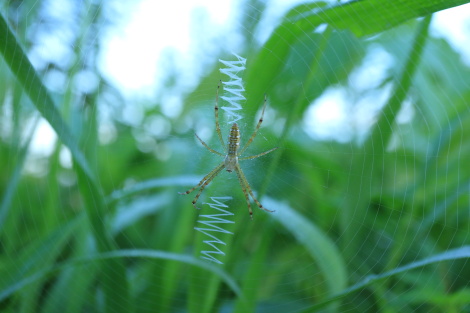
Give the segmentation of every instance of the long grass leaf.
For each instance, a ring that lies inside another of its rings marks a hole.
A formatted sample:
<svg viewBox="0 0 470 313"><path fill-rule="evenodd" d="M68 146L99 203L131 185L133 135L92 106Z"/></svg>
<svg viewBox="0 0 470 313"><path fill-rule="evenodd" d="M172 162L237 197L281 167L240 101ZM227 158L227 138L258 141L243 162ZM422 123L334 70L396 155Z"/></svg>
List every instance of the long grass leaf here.
<svg viewBox="0 0 470 313"><path fill-rule="evenodd" d="M105 206L103 194L83 154L79 148L78 142L75 138L54 104L52 98L33 67L15 36L8 25L4 17L0 14L0 52L13 73L37 109L53 128L60 139L69 149L74 159L79 180L79 184L91 226L100 251L108 251L113 249L113 245L103 223L104 219ZM130 301L124 267L119 260L111 260L104 265L102 284L105 295L105 305L108 312L125 309L129 309Z"/></svg>
<svg viewBox="0 0 470 313"><path fill-rule="evenodd" d="M303 34L312 32L319 26L326 23L337 29L347 29L359 36L371 35L391 28L412 19L428 15L435 12L468 3L468 0L431 1L427 0L393 0L389 1L375 0L357 0L342 4L335 4L324 7L319 7L318 3L302 4L292 9L286 16L286 20L274 30L270 37L260 50L253 62L247 69L246 81L247 107L253 107L254 103L261 102L263 94L267 92L272 81L281 71L286 61L292 46Z"/></svg>
<svg viewBox="0 0 470 313"><path fill-rule="evenodd" d="M19 182L21 176L21 172L23 168L31 140L36 129L37 124L39 120L37 117L33 124L34 124L29 135L28 135L27 139L17 155L15 165L13 169L12 175L6 188L1 200L0 205L0 229L1 229L7 217L9 209L11 205L13 197Z"/></svg>
<svg viewBox="0 0 470 313"><path fill-rule="evenodd" d="M372 151L368 152L372 154L374 150L382 152L384 151L391 135L394 122L403 102L408 94L412 83L412 79L420 62L425 43L428 33L429 26L431 21L431 15L429 15L419 25L416 36L412 45L410 52L402 70L395 82L394 87L389 100L382 111L369 139L368 146Z"/></svg>
<svg viewBox="0 0 470 313"><path fill-rule="evenodd" d="M288 14L290 22L294 22L306 32L314 30L319 24L326 23L338 29L349 29L358 36L370 35L390 29L400 24L412 19L429 15L436 12L464 4L470 2L467 0L450 0L446 1L432 0L390 0L386 1L378 0L356 0L341 4L333 4L328 7L319 9L315 8L306 12L304 5L300 6L302 13L295 15L297 8L292 9Z"/></svg>
<svg viewBox="0 0 470 313"><path fill-rule="evenodd" d="M368 205L373 194L377 186L382 186L382 176L373 175L376 172L382 172L386 161L384 156L386 148L392 134L395 120L401 106L407 95L412 83L412 79L419 63L427 36L431 16L428 16L420 23L415 38L403 67L394 83L390 98L380 113L376 124L374 125L370 135L359 152L354 154L351 159L350 169L361 169L362 174L356 179L350 179L347 187L350 195L351 195L343 205L341 220L341 226L343 233L343 252L346 258L352 259L357 257L357 250L364 245L362 240L368 236L369 229L363 223L353 227L351 221L367 221ZM366 266L366 262L359 262L360 266L365 267L358 270L361 272L367 272Z"/></svg>
<svg viewBox="0 0 470 313"><path fill-rule="evenodd" d="M262 286L262 279L252 279L261 273L267 271L266 267L266 263L269 247L272 242L271 238L264 238L257 248L255 253L253 255L250 263L244 274L243 284L242 288L243 296L238 298L234 305L233 313L255 312L258 298L259 296L258 292L254 292L254 290L259 290Z"/></svg>
<svg viewBox="0 0 470 313"><path fill-rule="evenodd" d="M166 177L162 177L139 182L131 186L125 188L121 190L116 190L110 195L106 199L107 203L112 203L119 200L132 196L138 193L141 193L153 190L157 188L172 186L181 186L194 185L198 183L200 179L200 176L194 176L180 175L182 176Z"/></svg>
<svg viewBox="0 0 470 313"><path fill-rule="evenodd" d="M6 21L2 14L0 16L0 52L3 56L5 61L37 109L41 114L49 123L61 140L70 150L75 160L83 170L89 177L93 177L92 173L82 153L79 149L77 142L56 107L49 93L36 72Z"/></svg>
<svg viewBox="0 0 470 313"><path fill-rule="evenodd" d="M329 294L333 294L344 288L347 283L347 273L345 263L339 251L333 241L325 234L313 223L286 204L276 203L269 198L265 198L264 202L266 202L268 207L276 207L276 212L271 215L294 235L297 241L302 244L315 260L319 267L327 283Z"/></svg>
<svg viewBox="0 0 470 313"><path fill-rule="evenodd" d="M459 259L470 258L470 246L463 246L463 247L437 254L421 260L402 266L396 268L390 271L377 275L370 275L360 282L325 300L303 311L303 313L311 312L315 312L322 308L328 304L343 298L352 293L360 290L374 283L399 274L428 265L446 261L454 261Z"/></svg>
<svg viewBox="0 0 470 313"><path fill-rule="evenodd" d="M69 239L78 225L83 221L83 214L57 229L35 246L30 248L24 255L16 257L11 267L5 267L0 273L2 278L0 281L0 302L10 295L15 291L20 290L17 287L19 282L24 282L19 285L24 286L42 277L34 274L25 279L25 277L35 270L49 266L49 257L60 253L64 245ZM46 259L45 255L49 256Z"/></svg>
<svg viewBox="0 0 470 313"><path fill-rule="evenodd" d="M180 262L198 267L206 270L220 277L230 288L236 295L240 295L241 293L239 286L233 278L224 271L218 267L189 255L179 254L153 250L142 250L137 249L133 250L117 250L86 257L73 259L67 261L61 264L41 270L25 278L16 280L14 284L9 285L0 291L0 302L26 286L47 275L61 270L67 267L82 264L110 259L138 258L161 259Z"/></svg>
<svg viewBox="0 0 470 313"><path fill-rule="evenodd" d="M420 62L427 37L428 37L428 31L432 16L425 17L418 27L414 41L403 68L396 80L389 100L380 114L378 120L365 144L366 154L368 160L366 160L367 167L373 168L374 164L378 170L382 170L384 160L373 160L372 158L377 155L377 151L382 154L386 150L386 146L390 140L393 132L394 123L403 102L407 96L412 84L412 79ZM405 239L396 241L392 250L390 258L387 265L388 269L395 267L403 252ZM400 229L397 236L403 235L409 233L405 230L409 227L407 218L400 221ZM367 207L363 204L362 208Z"/></svg>
<svg viewBox="0 0 470 313"><path fill-rule="evenodd" d="M290 109L281 133L279 140L279 145L283 146L293 125L294 125L295 120L299 113L304 101L307 101L305 95L305 91L298 95L296 100ZM319 68L319 61L324 53L325 49L326 49L331 32L331 28L327 28L316 52L313 62L310 66L310 70L304 79L304 86L310 86ZM274 155L264 177L262 186L259 190L259 195L262 196L266 192L269 183L279 165L280 159L281 161L282 150L274 154Z"/></svg>

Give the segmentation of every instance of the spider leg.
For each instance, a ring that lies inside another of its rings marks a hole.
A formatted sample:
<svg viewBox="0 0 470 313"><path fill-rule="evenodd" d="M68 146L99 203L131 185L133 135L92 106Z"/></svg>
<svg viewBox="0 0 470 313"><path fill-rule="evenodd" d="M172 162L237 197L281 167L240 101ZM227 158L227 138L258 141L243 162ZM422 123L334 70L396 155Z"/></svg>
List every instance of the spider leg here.
<svg viewBox="0 0 470 313"><path fill-rule="evenodd" d="M216 171L220 171L222 167L223 169L224 167L224 162L221 162L218 166L211 171L205 176L204 176L198 184L194 187L190 189L185 192L178 192L179 194L184 195L191 193L193 191L204 184L205 182L211 178Z"/></svg>
<svg viewBox="0 0 470 313"><path fill-rule="evenodd" d="M242 149L240 151L238 154L239 157L248 147L252 142L256 136L259 129L263 121L264 114L267 102L267 98L265 94L265 96L264 103L262 111L261 116L255 129L253 133Z"/></svg>
<svg viewBox="0 0 470 313"><path fill-rule="evenodd" d="M212 149L195 133L196 138L201 142L201 144L211 152L218 155L223 156L224 156L223 154Z"/></svg>
<svg viewBox="0 0 470 313"><path fill-rule="evenodd" d="M259 154L252 156L247 157L239 158L239 160L245 160L257 158L259 157L267 154L274 151L274 150L278 149L278 147L274 147L276 148L273 148L269 150Z"/></svg>
<svg viewBox="0 0 470 313"><path fill-rule="evenodd" d="M215 108L214 106L215 113L216 131L218 135L219 139L221 143L225 150L225 145L224 141L222 137L219 121L218 114L218 109L219 111L218 105L219 93L220 85L221 81L220 80L217 88L216 99Z"/></svg>
<svg viewBox="0 0 470 313"><path fill-rule="evenodd" d="M212 175L203 183L199 191L195 197L192 202L192 205L197 209L196 203L198 199L207 185L225 168L225 165L223 161L221 164L216 167L212 172L211 170Z"/></svg>
<svg viewBox="0 0 470 313"><path fill-rule="evenodd" d="M253 220L253 214L251 206L249 197L246 189L246 185L242 178L240 173L241 169L239 170L237 166L236 168L236 173L239 180L239 182L246 200L250 216L250 219Z"/></svg>
<svg viewBox="0 0 470 313"><path fill-rule="evenodd" d="M275 211L274 210L270 210L265 208L257 199L254 195L252 190L242 170L238 164L237 164L235 169L239 178L239 179L241 186L246 198L248 197L246 191L250 194L254 201L258 206L261 209L271 213ZM252 216L251 206L249 205L250 216ZM249 199L246 201L249 202Z"/></svg>

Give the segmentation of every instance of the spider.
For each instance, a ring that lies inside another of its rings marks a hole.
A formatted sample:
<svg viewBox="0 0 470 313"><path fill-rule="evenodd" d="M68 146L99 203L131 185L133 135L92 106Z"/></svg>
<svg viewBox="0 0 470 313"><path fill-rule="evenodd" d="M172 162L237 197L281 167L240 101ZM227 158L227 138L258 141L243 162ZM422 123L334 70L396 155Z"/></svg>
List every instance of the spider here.
<svg viewBox="0 0 470 313"><path fill-rule="evenodd" d="M225 168L228 173L235 171L246 200L251 220L254 217L250 203L249 195L250 195L259 208L268 212L274 212L274 211L266 209L256 198L241 168L238 161L252 159L265 155L279 148L276 147L257 155L239 158L240 156L248 147L253 141L262 123L267 101L266 94L265 96L264 103L260 119L253 133L241 150L239 150L240 142L240 131L236 122L232 124L228 140L228 149L226 146L221 133L218 116L218 103L220 84L219 82L217 89L214 111L215 109L215 126L218 137L222 145L226 151L225 155L211 148L196 134L195 135L202 145L211 152L220 156L224 157L224 160L205 176L202 179L196 186L185 192L179 192L179 194L184 195L188 194L200 187L199 191L192 202L192 204L197 210L196 203L198 199L207 185Z"/></svg>

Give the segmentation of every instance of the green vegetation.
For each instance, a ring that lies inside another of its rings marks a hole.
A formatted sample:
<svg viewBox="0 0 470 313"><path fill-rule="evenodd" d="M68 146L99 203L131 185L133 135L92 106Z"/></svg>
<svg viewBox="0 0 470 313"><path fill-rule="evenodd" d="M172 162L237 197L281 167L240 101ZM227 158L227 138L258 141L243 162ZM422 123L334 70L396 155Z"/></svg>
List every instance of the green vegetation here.
<svg viewBox="0 0 470 313"><path fill-rule="evenodd" d="M122 111L125 106L121 93L102 77L94 61L100 49L89 33L103 26L102 5L88 4L74 35L74 61L66 70L60 69L67 82L63 92L53 92L43 83L48 73L59 70L52 64L36 71L29 58L31 30L40 22L39 5L11 1L1 6L0 22L0 312L332 312L470 312L470 234L470 109L470 70L446 41L429 35L432 14L470 1L359 0L344 4L306 3L290 10L261 47L256 47L253 33L264 7L254 0L243 12L246 51L236 51L248 59L244 78L246 89L242 140L251 135L252 123L267 93L270 113L249 151L260 152L279 145L277 152L242 164L252 187L266 208L277 210L273 215L254 207L254 221L250 221L244 198L234 174L223 173L202 193L199 212L190 205L194 195L177 195L192 186L221 160L194 142L193 129L200 123L213 127L213 106L217 82L222 78L216 62L193 91L179 91L185 102L179 117L165 115L160 98L152 105L145 104L141 127L130 126L111 114L107 121L115 132L108 141L102 138L103 109ZM358 108L357 101L390 89L365 136L356 132L342 142L313 139L304 132L303 119L309 106L327 90L341 87L349 94L351 116ZM199 214L206 214L209 196L233 196L228 203L235 223L226 226L234 235L219 235L226 244L221 266L198 258L208 237L194 230ZM393 66L374 85L360 89L352 87L351 73L368 60L369 51L381 48L393 57ZM31 153L32 137L42 118L50 124L58 138L52 152L45 155ZM73 82L82 67L99 77L98 88L90 92L77 90ZM405 102L413 103L414 117L406 122L396 122ZM153 136L145 126L157 120L166 131L164 136ZM168 89L173 88L174 73L168 73ZM218 149L216 136L211 136L209 146ZM329 24L322 33L314 31L325 23ZM64 160L69 152L73 164ZM105 98L117 100L110 106Z"/></svg>

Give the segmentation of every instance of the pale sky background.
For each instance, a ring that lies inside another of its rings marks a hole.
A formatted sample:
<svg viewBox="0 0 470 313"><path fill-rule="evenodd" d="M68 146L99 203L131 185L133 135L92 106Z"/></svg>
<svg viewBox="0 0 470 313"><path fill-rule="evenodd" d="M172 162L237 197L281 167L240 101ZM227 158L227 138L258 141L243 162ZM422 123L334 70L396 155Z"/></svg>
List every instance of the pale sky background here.
<svg viewBox="0 0 470 313"><path fill-rule="evenodd" d="M183 88L190 91L197 83L200 76L204 74L204 64L214 61L215 48L210 45L211 40L222 41L227 52L232 51L236 53L241 41L237 34L237 22L240 12L237 1L200 0L186 1L164 1L143 0L134 2L118 2L111 14L118 12L121 16L118 23L104 33L103 52L99 57L98 63L101 71L112 82L129 98L153 98L161 91L156 88L164 78L165 72L162 68L162 56L171 54L176 61L177 72L183 78ZM304 125L308 134L317 139L333 139L346 142L351 133L345 122L348 118L348 97L343 89L337 88L328 90L311 105L305 116ZM457 7L434 14L431 27L431 35L446 38L460 55L465 64L470 65L470 4ZM353 73L355 87L367 86L380 79L392 63L386 52L379 50L369 51L368 62ZM270 1L262 21L260 31L255 36L261 44L267 38L279 18L298 1L284 0ZM46 122L42 121L33 142L33 151L47 151L52 149L52 142L46 143L39 138L55 138L54 134ZM191 28L193 19L203 20L203 27L213 32L198 33L198 38L202 38L202 43L195 42L194 35L195 30ZM194 54L193 46L207 43L207 52L202 55ZM368 123L367 115L361 114L358 118L358 123ZM377 97L386 100L386 94L376 95L370 101L377 103ZM178 108L178 99L169 99L172 108ZM152 33L155 29L155 40L148 40ZM177 16L172 12L178 12ZM92 77L86 81L92 81Z"/></svg>
<svg viewBox="0 0 470 313"><path fill-rule="evenodd" d="M213 25L214 37L235 37L234 33L237 26L234 22L238 13L236 1L203 0L162 2L149 0L143 0L136 4L119 27L110 32L105 44L109 53L102 54L102 70L119 86L131 93L150 94L161 77L157 65L162 52L169 47L174 48L185 60L189 59L191 44L191 33L190 28L194 10L203 8L207 13L209 23ZM466 64L470 65L470 4L457 7L434 14L431 30L432 35L446 38L461 55ZM302 1L282 0L271 1L262 24L263 33L257 34L259 41L264 41L273 28L273 23L285 13L289 8ZM149 41L147 37L149 29L159 30L155 41ZM124 62L130 55L134 56L131 62ZM178 16L171 14L171 12L178 12ZM236 45L229 48L236 49Z"/></svg>

